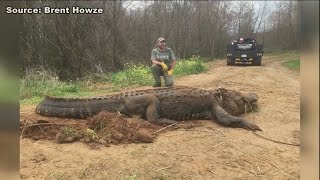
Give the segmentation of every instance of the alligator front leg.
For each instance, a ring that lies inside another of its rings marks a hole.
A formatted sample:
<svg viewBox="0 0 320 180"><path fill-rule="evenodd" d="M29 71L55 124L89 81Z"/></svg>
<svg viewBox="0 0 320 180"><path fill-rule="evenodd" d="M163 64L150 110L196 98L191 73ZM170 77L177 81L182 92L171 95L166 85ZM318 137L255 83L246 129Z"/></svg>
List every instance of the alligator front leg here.
<svg viewBox="0 0 320 180"><path fill-rule="evenodd" d="M137 114L140 115L145 116L148 121L153 123L160 124L175 124L178 122L176 121L164 118L161 118L159 114L160 114L161 107L160 109L160 103L159 99L155 96L150 94L143 94L145 95L141 95L127 98L124 101L125 105L125 109L129 112L133 114Z"/></svg>
<svg viewBox="0 0 320 180"><path fill-rule="evenodd" d="M233 116L231 115L220 106L220 105L215 104L213 105L212 106L212 111L218 121L222 124L229 127L242 128L249 130L258 131L262 131L258 126L254 124L249 122L242 118Z"/></svg>

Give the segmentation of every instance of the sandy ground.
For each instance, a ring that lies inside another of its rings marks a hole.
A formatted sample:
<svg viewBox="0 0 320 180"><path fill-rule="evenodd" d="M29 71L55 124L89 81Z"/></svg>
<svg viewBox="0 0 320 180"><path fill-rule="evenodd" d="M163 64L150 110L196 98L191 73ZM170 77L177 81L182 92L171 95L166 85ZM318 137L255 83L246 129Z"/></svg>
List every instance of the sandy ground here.
<svg viewBox="0 0 320 180"><path fill-rule="evenodd" d="M47 140L34 140L27 138L21 139L20 154L20 170L22 179L162 179L284 179L300 179L300 147L287 145L270 141L257 136L251 132L243 129L235 129L223 127L210 121L199 121L200 126L189 129L178 129L160 134L153 143L139 143L111 145L110 147L101 146L93 148L81 142L66 144L60 144ZM176 80L176 85L192 86L207 89L222 87L233 89L243 92L256 92L259 96L259 111L242 115L259 126L264 131L257 134L279 141L296 144L300 144L300 74L281 65L285 61L294 57L281 58L277 56L265 56L262 61L262 66L226 66L226 60L210 62L210 70L205 73L187 76ZM35 107L21 107L21 120L32 116Z"/></svg>

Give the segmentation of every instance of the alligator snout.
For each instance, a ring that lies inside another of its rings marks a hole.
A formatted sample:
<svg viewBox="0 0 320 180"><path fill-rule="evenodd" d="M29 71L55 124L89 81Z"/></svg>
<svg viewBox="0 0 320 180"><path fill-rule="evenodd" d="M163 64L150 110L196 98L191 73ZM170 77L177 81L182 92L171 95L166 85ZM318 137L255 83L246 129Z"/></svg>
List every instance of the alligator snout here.
<svg viewBox="0 0 320 180"><path fill-rule="evenodd" d="M255 93L246 93L248 94L243 94L243 97L245 102L249 102L251 104L257 102L259 98L257 94Z"/></svg>

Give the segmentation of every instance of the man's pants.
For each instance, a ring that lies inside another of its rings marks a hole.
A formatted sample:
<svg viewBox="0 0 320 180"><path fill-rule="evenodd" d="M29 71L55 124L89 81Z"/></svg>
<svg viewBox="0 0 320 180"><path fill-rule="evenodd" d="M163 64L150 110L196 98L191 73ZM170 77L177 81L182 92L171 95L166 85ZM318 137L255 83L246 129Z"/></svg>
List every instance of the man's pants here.
<svg viewBox="0 0 320 180"><path fill-rule="evenodd" d="M160 86L161 84L161 80L160 76L163 76L165 81L165 85L168 86L173 86L174 82L173 81L173 75L169 76L168 77L167 73L164 73L162 67L159 65L154 64L151 66L151 70L155 81L155 85Z"/></svg>

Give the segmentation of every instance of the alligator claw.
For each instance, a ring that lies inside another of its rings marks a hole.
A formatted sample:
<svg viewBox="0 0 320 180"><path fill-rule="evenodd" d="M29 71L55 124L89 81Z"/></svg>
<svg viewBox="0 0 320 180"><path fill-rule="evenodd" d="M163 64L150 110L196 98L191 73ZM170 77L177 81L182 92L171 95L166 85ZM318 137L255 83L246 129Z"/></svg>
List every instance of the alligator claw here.
<svg viewBox="0 0 320 180"><path fill-rule="evenodd" d="M243 128L248 130L257 131L262 131L262 129L258 128L260 127L252 123L247 122L247 124L246 122Z"/></svg>
<svg viewBox="0 0 320 180"><path fill-rule="evenodd" d="M159 119L158 119L155 121L153 122L160 125L165 124L176 124L179 122L174 120L163 118Z"/></svg>

